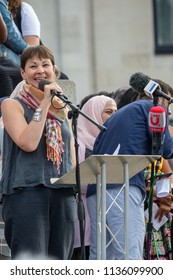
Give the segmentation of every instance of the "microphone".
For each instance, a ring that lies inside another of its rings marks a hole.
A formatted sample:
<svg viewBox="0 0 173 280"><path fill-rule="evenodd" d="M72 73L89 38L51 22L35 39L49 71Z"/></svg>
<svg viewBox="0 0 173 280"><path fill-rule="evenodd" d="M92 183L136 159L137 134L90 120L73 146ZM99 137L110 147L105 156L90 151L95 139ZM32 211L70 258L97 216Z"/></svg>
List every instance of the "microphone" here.
<svg viewBox="0 0 173 280"><path fill-rule="evenodd" d="M130 84L133 89L140 93L146 93L147 96L153 99L153 95L155 98L155 96L162 97L166 99L170 102L173 103L173 98L168 95L162 91L161 92L159 84L152 80L151 79L150 77L140 72L138 72L134 74L130 77L129 85Z"/></svg>
<svg viewBox="0 0 173 280"><path fill-rule="evenodd" d="M150 130L152 133L152 155L156 155L160 154L160 152L163 142L163 138L166 122L166 116L164 108L160 106L155 106L151 108L149 114L149 126Z"/></svg>
<svg viewBox="0 0 173 280"><path fill-rule="evenodd" d="M68 99L68 97L63 94L59 92L54 91L56 90L51 90L51 94L54 96L56 96L63 101L63 102L71 107L72 111L76 112L80 112L80 114L87 118L90 121L95 125L101 130L105 131L106 129L106 127L97 123L92 119L81 111L81 110ZM40 81L38 85L38 88L42 91L44 91L44 86L50 84L51 82L51 81L44 79L40 80ZM70 83L70 87L71 85L71 81L69 81ZM62 82L61 80L61 82L60 85ZM69 86L68 89L69 91ZM74 85L73 86L74 88Z"/></svg>
<svg viewBox="0 0 173 280"><path fill-rule="evenodd" d="M44 91L44 86L52 83L52 82L46 79L43 79L39 81L38 88L42 91ZM61 93L54 90L51 90L51 94L60 98L61 100L61 97L66 100L68 100L67 96L66 96Z"/></svg>

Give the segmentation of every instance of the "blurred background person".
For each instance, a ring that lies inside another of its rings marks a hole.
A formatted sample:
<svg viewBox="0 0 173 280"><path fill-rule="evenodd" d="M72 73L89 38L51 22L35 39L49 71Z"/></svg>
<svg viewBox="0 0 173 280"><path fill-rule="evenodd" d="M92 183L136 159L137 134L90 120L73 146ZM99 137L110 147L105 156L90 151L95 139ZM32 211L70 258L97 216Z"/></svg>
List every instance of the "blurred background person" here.
<svg viewBox="0 0 173 280"><path fill-rule="evenodd" d="M38 18L32 6L27 3L20 0L0 0L0 9L2 9L7 25L8 32L9 34L5 43L0 45L0 62L0 77L1 75L0 84L0 97L9 96L12 92L16 86L22 79L20 72L20 55L25 48L30 45L40 45L40 23Z"/></svg>
<svg viewBox="0 0 173 280"><path fill-rule="evenodd" d="M82 104L80 108L83 113L87 115L98 124L102 125L112 114L116 112L117 108L115 101L111 98L107 96L98 94L89 95L89 99L87 96L84 101L83 99L80 104ZM77 130L79 147L79 162L84 161L88 156L92 155L93 146L96 138L100 131L100 129L95 125L80 114L79 113ZM86 201L86 197L87 185L81 185L81 198L83 202L85 211L84 232L85 241L84 239L86 254L86 259L89 259L90 234L90 221ZM76 225L75 238L74 251L72 259L81 259L81 246L80 237L79 222L77 219Z"/></svg>
<svg viewBox="0 0 173 280"><path fill-rule="evenodd" d="M40 44L40 22L36 13L31 5L21 0L9 0L9 4L8 6L11 13L13 17L15 23L22 36L23 39L31 46Z"/></svg>
<svg viewBox="0 0 173 280"><path fill-rule="evenodd" d="M156 189L154 185L153 194L153 203L157 203L158 209L154 218L160 222L165 221L163 225L158 229L152 228L152 235L150 252L150 256L152 260L157 259L164 259L168 260L172 259L171 231L171 223L172 217L171 210L172 200L172 196L171 192L168 196L162 198L158 198L156 194ZM128 104L137 100L142 99L149 99L144 92L140 93L136 91L130 87L122 94L118 104L119 109ZM151 165L145 169L145 174L147 174L147 178L145 177L146 184L147 196L145 203L145 210L147 210L148 208L149 197L151 200L150 191L150 183L149 185L151 174ZM160 174L171 174L172 171L169 165L169 161L162 158L157 173ZM160 86L162 91L169 95L172 95L173 91L172 87L168 84L160 80L154 79L152 80L156 81ZM146 233L144 244L144 259L148 259L147 237ZM173 176L169 176L170 184L173 180ZM146 217L146 230L147 228L148 220ZM170 109L168 109L168 113L170 114Z"/></svg>
<svg viewBox="0 0 173 280"><path fill-rule="evenodd" d="M24 40L21 35L15 24L11 13L8 9L8 0L0 0L0 11L2 15L4 21L6 25L8 33L7 38L7 40L2 44L0 44L0 57L4 57L9 59L11 61L19 66L20 66L20 58L19 56L28 45L29 47L29 44L25 41Z"/></svg>
<svg viewBox="0 0 173 280"><path fill-rule="evenodd" d="M99 134L94 145L93 154L113 154L117 147L120 146L119 155L123 154L128 155L133 154L140 155L151 154L152 144L152 134L149 127L148 120L149 111L153 106L152 100L138 100L120 108L116 113L108 119L104 125L106 126L107 130ZM129 259L143 259L143 254L144 238L146 230L145 231L144 212L144 202L146 195L146 187L144 177L144 171L141 171L130 179L129 198ZM116 234L116 238L121 246L119 247L115 241L110 242L111 237L107 231L107 244L110 243L106 250L107 254L107 259L123 259L123 255L121 248L124 248L124 240L123 223L124 219L123 214L115 204L109 210L106 216L106 222L108 226L113 234L117 232L117 228L122 229ZM93 210L96 209L96 196L93 192L93 185L88 186L87 195L87 204L93 229L91 232L90 259L96 259L96 212ZM124 209L124 196L122 191L120 192L122 186L118 184L117 185L107 184L107 191L110 194L106 196L107 206L107 210L112 203L112 199L109 197L117 197L117 202L120 208ZM165 130L165 140L163 146L162 155L165 157L169 157L173 156L173 141L168 130L168 118ZM169 108L169 104L166 99L159 97L159 104L165 108L168 113Z"/></svg>

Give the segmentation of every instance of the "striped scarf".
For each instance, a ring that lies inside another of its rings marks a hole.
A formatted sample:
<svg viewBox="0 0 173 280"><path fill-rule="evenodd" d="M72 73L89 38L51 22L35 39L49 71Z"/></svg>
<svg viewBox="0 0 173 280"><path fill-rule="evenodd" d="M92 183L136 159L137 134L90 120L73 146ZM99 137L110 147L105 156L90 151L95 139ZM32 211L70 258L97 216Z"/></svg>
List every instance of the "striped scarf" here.
<svg viewBox="0 0 173 280"><path fill-rule="evenodd" d="M57 170L60 171L60 165L62 161L62 153L64 152L63 145L64 145L61 134L61 125L66 117L66 108L60 110L56 109L51 105L48 112L46 122L46 139L47 155L47 159L52 161L57 166ZM17 96L20 100L30 108L34 110L39 107L40 103L44 96L43 92L40 90L30 85L25 84L22 89L18 90ZM64 107L61 101L56 97L54 97L53 101L53 105L58 108Z"/></svg>

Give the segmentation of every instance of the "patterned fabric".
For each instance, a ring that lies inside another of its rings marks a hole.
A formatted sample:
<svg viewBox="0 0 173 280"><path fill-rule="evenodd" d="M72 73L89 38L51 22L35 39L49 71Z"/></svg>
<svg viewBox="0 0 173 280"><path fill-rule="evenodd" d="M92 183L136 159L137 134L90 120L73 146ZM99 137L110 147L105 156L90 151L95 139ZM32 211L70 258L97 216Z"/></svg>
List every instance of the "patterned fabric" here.
<svg viewBox="0 0 173 280"><path fill-rule="evenodd" d="M53 105L50 106L47 117L46 124L46 134L47 154L47 158L57 165L57 170L61 169L60 168L60 165L62 161L62 154L64 150L63 147L63 143L61 133L61 125L64 120L66 117L66 110L64 109L59 109L61 110L56 109L52 106L56 106L54 107L59 108L63 108L62 103L56 96L53 101ZM29 85L25 84L24 85L21 90L21 88L20 88L16 96L30 108L34 110L39 107L40 103L40 102L43 98L43 92L40 90Z"/></svg>
<svg viewBox="0 0 173 280"><path fill-rule="evenodd" d="M21 100L29 107L34 110L40 105L40 102L43 98L44 97L44 93L40 90L30 85L28 85L25 83L24 83L21 90L21 87L19 87L19 90L17 94L17 97ZM53 106L51 105L48 112L48 118L56 119L57 120L61 123L63 122L66 117L66 109L56 109L59 108L63 108L62 101L60 100L56 97L54 97L52 101L53 101Z"/></svg>
<svg viewBox="0 0 173 280"><path fill-rule="evenodd" d="M152 229L151 241L150 252L150 259L153 260L172 260L171 236L171 221L167 221L163 226L161 226L159 230L156 230L153 226ZM154 162L155 167L157 170L157 174L161 174L162 173L163 163L163 158L161 158L159 162L159 160ZM150 165L146 168L145 172L145 176L146 182L151 176L151 165ZM145 236L144 247L144 252L143 256L146 261L147 259L147 239L147 235ZM145 209L148 208L148 197L147 198L145 206ZM173 220L170 212L169 220ZM146 227L148 222L146 219ZM149 194L147 191L147 197Z"/></svg>
<svg viewBox="0 0 173 280"><path fill-rule="evenodd" d="M171 222L166 222L158 231L153 228L152 231L151 249L150 254L151 260L172 260L171 238ZM147 260L147 247L146 240L145 238L144 247L144 259Z"/></svg>
<svg viewBox="0 0 173 280"><path fill-rule="evenodd" d="M60 164L62 160L62 156L61 158L60 154L61 156L63 151L64 153L63 147L63 143L61 133L61 129L59 125L57 125L57 121L56 121L52 119L47 119L46 122L46 135L47 153L47 158L57 165L57 169L59 170ZM57 138L58 136L58 140Z"/></svg>

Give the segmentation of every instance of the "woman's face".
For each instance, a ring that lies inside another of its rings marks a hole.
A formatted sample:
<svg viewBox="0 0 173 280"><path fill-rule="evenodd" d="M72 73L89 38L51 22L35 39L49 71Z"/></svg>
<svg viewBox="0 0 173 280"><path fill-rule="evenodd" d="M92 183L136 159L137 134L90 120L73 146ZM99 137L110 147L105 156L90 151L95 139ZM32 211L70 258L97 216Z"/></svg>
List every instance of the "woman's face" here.
<svg viewBox="0 0 173 280"><path fill-rule="evenodd" d="M23 79L26 80L27 83L37 88L40 81L40 80L45 79L49 80L50 81L55 81L56 76L55 72L55 68L50 59L41 58L43 59L41 59L37 56L30 59L26 62L25 69L21 69L21 74Z"/></svg>
<svg viewBox="0 0 173 280"><path fill-rule="evenodd" d="M101 115L102 116L103 124L116 110L117 112L117 107L115 102L114 100L110 100L109 102L108 100Z"/></svg>

